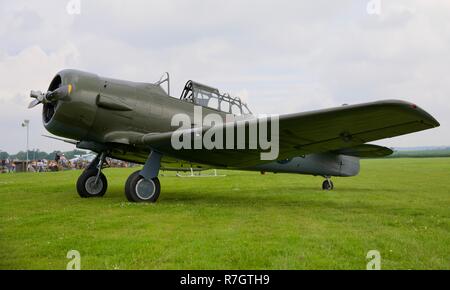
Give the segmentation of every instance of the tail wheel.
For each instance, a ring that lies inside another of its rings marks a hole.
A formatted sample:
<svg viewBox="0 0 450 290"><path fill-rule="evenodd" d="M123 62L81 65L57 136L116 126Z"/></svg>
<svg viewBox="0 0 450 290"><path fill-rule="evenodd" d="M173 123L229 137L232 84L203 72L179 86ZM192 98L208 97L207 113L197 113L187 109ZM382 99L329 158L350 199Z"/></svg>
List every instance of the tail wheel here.
<svg viewBox="0 0 450 290"><path fill-rule="evenodd" d="M83 172L79 178L77 182L77 190L79 195L83 198L98 197L102 197L106 193L108 185L106 177L102 172L98 175L98 169L88 169Z"/></svg>
<svg viewBox="0 0 450 290"><path fill-rule="evenodd" d="M125 188L125 192L127 199L131 202L145 202L154 203L158 200L160 193L161 186L158 178L156 177L150 180L146 179L140 175L140 171L137 171L131 174L126 183Z"/></svg>
<svg viewBox="0 0 450 290"><path fill-rule="evenodd" d="M332 181L330 180L325 180L322 185L322 189L325 190L330 191L334 189L334 185Z"/></svg>

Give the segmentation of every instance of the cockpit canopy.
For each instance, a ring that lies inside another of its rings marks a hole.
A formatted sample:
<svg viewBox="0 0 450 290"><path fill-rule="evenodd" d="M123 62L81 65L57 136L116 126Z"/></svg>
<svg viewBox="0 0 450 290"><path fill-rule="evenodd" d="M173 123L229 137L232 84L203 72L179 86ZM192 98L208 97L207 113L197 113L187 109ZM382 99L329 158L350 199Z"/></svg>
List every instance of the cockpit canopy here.
<svg viewBox="0 0 450 290"><path fill-rule="evenodd" d="M228 94L220 94L219 90L193 81L188 81L181 95L180 99L184 101L191 102L197 105L209 108L230 114L239 115L247 115L252 114L246 104L242 102L240 98L236 97L232 97Z"/></svg>

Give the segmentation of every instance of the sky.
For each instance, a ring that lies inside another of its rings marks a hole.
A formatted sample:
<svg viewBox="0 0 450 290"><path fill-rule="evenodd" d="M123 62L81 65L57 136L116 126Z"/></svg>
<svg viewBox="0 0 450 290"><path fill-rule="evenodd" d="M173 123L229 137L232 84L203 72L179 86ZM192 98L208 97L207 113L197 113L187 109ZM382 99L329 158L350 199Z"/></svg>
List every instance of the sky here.
<svg viewBox="0 0 450 290"><path fill-rule="evenodd" d="M218 88L244 99L254 113L291 113L386 99L400 99L416 103L437 118L441 124L440 128L414 134L376 142L381 145L403 147L450 145L450 75L448 71L450 60L450 0L386 0L250 1L178 0L150 1L70 0L12 1L0 0L0 150L15 153L26 148L26 130L20 126L24 119L30 119L30 149L36 148L47 151L73 149L72 145L42 137L46 132L41 120L41 106L28 111L29 90L46 90L55 74L65 68L81 69L104 76L134 81L155 82L167 70L171 75L171 94L178 97L186 81L192 79Z"/></svg>

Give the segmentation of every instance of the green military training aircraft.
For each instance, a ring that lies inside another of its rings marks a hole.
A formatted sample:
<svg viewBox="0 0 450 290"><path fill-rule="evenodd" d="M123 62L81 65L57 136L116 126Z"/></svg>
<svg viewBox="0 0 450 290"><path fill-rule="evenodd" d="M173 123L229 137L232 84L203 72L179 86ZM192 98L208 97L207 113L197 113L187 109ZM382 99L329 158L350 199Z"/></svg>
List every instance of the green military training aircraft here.
<svg viewBox="0 0 450 290"><path fill-rule="evenodd" d="M63 70L54 77L46 93L32 90L30 108L43 104L43 122L46 129L64 141L74 144L79 148L91 150L98 154L78 179L77 190L81 197L102 197L107 189L107 180L102 171L107 157L143 164L143 169L131 174L125 185L125 194L130 202L156 202L160 194L159 170L204 170L212 168L251 170L265 172L294 173L322 176L326 179L322 186L324 190L332 190L334 186L330 178L334 176L356 176L360 170L360 157L382 157L392 154L392 149L366 143L438 127L439 123L430 115L416 105L403 101L391 100L345 106L323 110L277 116L263 116L253 115L246 105L239 98L220 93L217 89L191 81L187 83L179 99L171 96L169 75L156 83L141 83L112 79L85 72L73 70ZM167 82L167 93L162 87Z"/></svg>

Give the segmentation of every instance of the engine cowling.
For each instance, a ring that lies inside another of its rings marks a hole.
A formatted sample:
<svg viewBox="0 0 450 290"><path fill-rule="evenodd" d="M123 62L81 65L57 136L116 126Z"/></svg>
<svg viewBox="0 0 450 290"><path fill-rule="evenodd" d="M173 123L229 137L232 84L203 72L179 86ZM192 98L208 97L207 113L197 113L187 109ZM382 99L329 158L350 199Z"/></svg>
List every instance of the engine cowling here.
<svg viewBox="0 0 450 290"><path fill-rule="evenodd" d="M97 108L96 104L96 100L100 87L99 77L97 75L74 70L62 70L53 79L47 91L52 92L64 86L70 86L70 92L66 95L51 101L44 102L43 105L42 117L45 128L52 134L63 137L76 140L82 140L88 133L94 122Z"/></svg>

